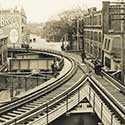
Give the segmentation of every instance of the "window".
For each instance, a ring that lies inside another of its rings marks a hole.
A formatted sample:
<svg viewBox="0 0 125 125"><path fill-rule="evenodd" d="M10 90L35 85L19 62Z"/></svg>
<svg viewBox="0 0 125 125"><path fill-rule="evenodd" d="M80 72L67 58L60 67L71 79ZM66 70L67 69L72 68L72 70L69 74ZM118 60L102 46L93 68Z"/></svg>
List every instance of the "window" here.
<svg viewBox="0 0 125 125"><path fill-rule="evenodd" d="M24 31L24 27L22 27L22 34Z"/></svg>
<svg viewBox="0 0 125 125"><path fill-rule="evenodd" d="M87 31L87 38L89 38L89 31Z"/></svg>
<svg viewBox="0 0 125 125"><path fill-rule="evenodd" d="M107 42L107 38L105 38L104 47L105 50L106 48Z"/></svg>
<svg viewBox="0 0 125 125"><path fill-rule="evenodd" d="M103 41L101 39L101 32L99 32L99 42Z"/></svg>
<svg viewBox="0 0 125 125"><path fill-rule="evenodd" d="M30 42L32 42L32 39L30 39Z"/></svg>
<svg viewBox="0 0 125 125"><path fill-rule="evenodd" d="M108 39L107 44L107 48L105 49L109 50L110 45L110 41L112 40Z"/></svg>
<svg viewBox="0 0 125 125"><path fill-rule="evenodd" d="M93 38L93 34L91 30L91 41Z"/></svg>
<svg viewBox="0 0 125 125"><path fill-rule="evenodd" d="M99 48L99 57L101 60L101 48Z"/></svg>
<svg viewBox="0 0 125 125"><path fill-rule="evenodd" d="M105 66L107 66L110 70L111 68L111 60L109 58L105 57Z"/></svg>
<svg viewBox="0 0 125 125"><path fill-rule="evenodd" d="M92 54L93 47L91 45L90 48L90 54Z"/></svg>
<svg viewBox="0 0 125 125"><path fill-rule="evenodd" d="M98 20L96 15L95 18L95 25L97 25L97 20Z"/></svg>
<svg viewBox="0 0 125 125"><path fill-rule="evenodd" d="M92 17L90 15L90 25L92 25Z"/></svg>
<svg viewBox="0 0 125 125"><path fill-rule="evenodd" d="M36 40L37 39L33 38L33 42L36 42Z"/></svg>
<svg viewBox="0 0 125 125"><path fill-rule="evenodd" d="M98 35L96 31L94 35L95 37L95 41L99 40L97 39L97 35Z"/></svg>
<svg viewBox="0 0 125 125"><path fill-rule="evenodd" d="M102 24L101 14L99 17L99 25L103 25Z"/></svg>

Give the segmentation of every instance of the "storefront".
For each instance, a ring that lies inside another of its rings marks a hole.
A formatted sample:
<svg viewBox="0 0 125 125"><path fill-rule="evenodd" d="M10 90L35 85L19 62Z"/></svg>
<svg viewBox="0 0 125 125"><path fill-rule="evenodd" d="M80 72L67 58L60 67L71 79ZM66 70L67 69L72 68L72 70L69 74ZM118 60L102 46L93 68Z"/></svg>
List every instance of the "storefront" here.
<svg viewBox="0 0 125 125"><path fill-rule="evenodd" d="M103 62L105 66L106 69L114 71L116 70L120 70L121 58L121 39L120 35L115 35L111 34L113 35L106 34L108 35L104 35L104 39L102 48L104 53L104 62Z"/></svg>

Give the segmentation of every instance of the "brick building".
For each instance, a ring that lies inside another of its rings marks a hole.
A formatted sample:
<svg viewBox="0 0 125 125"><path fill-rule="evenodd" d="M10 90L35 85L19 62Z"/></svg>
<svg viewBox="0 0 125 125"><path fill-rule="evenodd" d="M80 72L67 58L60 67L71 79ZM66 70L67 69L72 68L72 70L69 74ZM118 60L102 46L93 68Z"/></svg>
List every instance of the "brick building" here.
<svg viewBox="0 0 125 125"><path fill-rule="evenodd" d="M102 3L102 10L97 11L95 7L93 8L88 9L88 14L84 15L84 47L86 54L94 58L99 57L100 61L104 64L107 69L111 70L115 70L120 69L121 53L120 54L121 48L121 34L120 36L121 28L121 11L125 9L125 7L125 3L114 3L105 1L105 2ZM123 28L124 30L125 28L125 24ZM124 9L120 9L123 8L124 8Z"/></svg>

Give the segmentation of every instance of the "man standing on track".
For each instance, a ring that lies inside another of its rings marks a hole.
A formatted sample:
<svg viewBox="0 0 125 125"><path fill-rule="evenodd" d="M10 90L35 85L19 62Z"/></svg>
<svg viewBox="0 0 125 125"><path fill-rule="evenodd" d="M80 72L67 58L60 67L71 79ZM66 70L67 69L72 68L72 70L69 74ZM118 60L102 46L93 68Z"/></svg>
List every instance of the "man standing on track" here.
<svg viewBox="0 0 125 125"><path fill-rule="evenodd" d="M84 61L86 57L85 52L83 50L81 54L82 63L86 62Z"/></svg>

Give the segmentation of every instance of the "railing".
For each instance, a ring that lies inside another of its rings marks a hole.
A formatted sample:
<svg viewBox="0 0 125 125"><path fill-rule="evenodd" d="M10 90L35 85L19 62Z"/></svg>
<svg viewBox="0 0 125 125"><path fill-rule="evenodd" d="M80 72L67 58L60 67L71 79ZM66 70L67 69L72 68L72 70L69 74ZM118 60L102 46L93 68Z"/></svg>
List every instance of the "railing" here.
<svg viewBox="0 0 125 125"><path fill-rule="evenodd" d="M103 70L102 72L104 76L105 77L109 80L120 89L121 92L125 94L125 86L123 85L122 84L122 83L109 74Z"/></svg>
<svg viewBox="0 0 125 125"><path fill-rule="evenodd" d="M95 92L101 99L105 104L106 105L110 108L111 112L115 113L112 115L116 115L118 118L119 119L124 123L125 123L125 114L124 107L113 97L111 93L106 90L103 86L104 85L100 85L102 84L98 82L100 81L97 81L92 75L90 78L90 82L92 85L95 91Z"/></svg>
<svg viewBox="0 0 125 125"><path fill-rule="evenodd" d="M0 109L0 113L3 114L3 112L7 112L7 110L10 110L14 108L15 106L18 107L31 101L36 98L40 97L46 93L48 93L48 92L53 90L54 88L58 87L62 84L66 82L66 81L72 77L72 75L74 75L77 70L77 68L76 64L73 64L72 69L71 67L70 71L67 71L67 72L64 76L53 82L50 82L52 83L45 86L43 86L45 87L37 91L34 91L36 92L30 94L25 97L18 99L20 100L15 101L9 105L2 106ZM32 113L36 111L36 108L35 111L33 109L31 113L31 110L29 114L25 114L27 117L27 115L31 115ZM43 105L41 105L37 110L40 108L40 109L43 108L43 110L46 104ZM20 119L16 119L16 121L21 119L22 117L24 118L25 116L24 115L20 117L18 118ZM13 120L12 121L7 123L8 124L12 123L10 122L14 122Z"/></svg>
<svg viewBox="0 0 125 125"><path fill-rule="evenodd" d="M1 80L0 81L1 85L0 83L1 86L0 87L2 89L9 89L10 91L11 97L15 96L14 95L14 91L16 92L15 95L20 94L21 91L18 89L23 89L23 91L26 91L35 87L52 78L50 75L48 75L42 74L41 78L36 76L37 77L33 76L31 75L33 75L31 71L29 70L31 72L22 72L18 73L20 72L1 73L0 76ZM59 70L61 71L64 65L64 60L63 56L58 54L59 53L54 51L54 55L52 51L50 54L53 55L53 59L55 55L58 60L59 62ZM32 50L33 53L36 53L36 51L37 50ZM37 51L37 52L42 53L43 51ZM46 52L48 54L50 53L47 51L45 51L43 52Z"/></svg>
<svg viewBox="0 0 125 125"><path fill-rule="evenodd" d="M111 93L106 90L92 75L91 77L87 79L89 80L91 89L92 90L88 89L87 90L89 95L88 94L88 99L93 107L96 109L97 113L100 113L100 117L103 118L103 112L104 114L108 113L108 117L106 116L104 116L105 118L100 120L104 120L104 122L109 116L109 119L110 121L106 123L113 125L120 119L121 120L123 124L125 121L125 111L124 107L121 106L117 101L111 94ZM80 101L79 97L79 93L80 87L81 85L85 84L85 77L82 78L82 79L75 84L74 85L72 88L67 89L67 91L64 91L64 93L53 99L48 102L44 103L44 105L41 105L43 106L39 108L42 110L39 110L38 114L40 114L40 112L46 111L46 117L45 115L46 121L44 121L48 123L49 117L49 109L50 109L55 105L56 105L63 102L61 101L64 100L65 102L65 104L63 103L67 109L68 112L69 108L69 101L65 101L69 99L71 102L70 98L70 96L71 98L73 93L78 92L77 95L78 102ZM120 92L124 93L125 88L110 76L105 72L103 71L104 78L108 80L113 83L113 84L119 88L119 92ZM31 117L31 115L28 115L29 116L24 115L23 118L24 120L26 120ZM30 113L30 114L32 113L32 117L34 117L36 116L34 112L35 111L31 112ZM19 122L20 122L20 119L22 119L22 117L19 119L15 119ZM100 110L96 107L94 106L100 106ZM91 98L91 90L94 92L92 92L93 94ZM49 90L48 88L44 88L45 90ZM30 95L28 98L30 99ZM77 104L79 103L75 103L75 105ZM67 81L66 79L65 83ZM83 80L84 82L81 81ZM92 98L91 100L89 99ZM119 118L114 118L117 117ZM60 82L62 82L61 80ZM88 82L87 84L89 84ZM89 88L89 86L87 87ZM104 111L103 109L104 107ZM57 117L56 115L55 117ZM46 50L45 51L46 53ZM58 82L59 84L59 81ZM119 123L120 125L120 122Z"/></svg>

